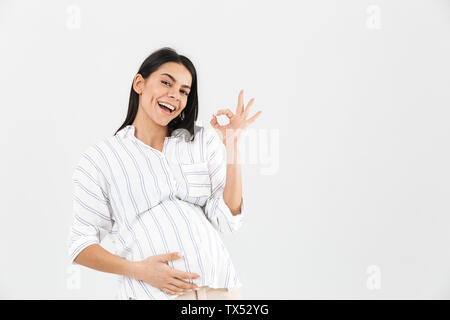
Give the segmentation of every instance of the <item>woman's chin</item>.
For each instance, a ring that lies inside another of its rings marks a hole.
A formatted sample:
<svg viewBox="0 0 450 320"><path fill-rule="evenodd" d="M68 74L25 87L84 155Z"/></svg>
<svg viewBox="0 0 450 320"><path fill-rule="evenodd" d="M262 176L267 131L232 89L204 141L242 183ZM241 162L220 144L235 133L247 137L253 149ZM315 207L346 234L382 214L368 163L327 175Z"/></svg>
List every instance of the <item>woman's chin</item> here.
<svg viewBox="0 0 450 320"><path fill-rule="evenodd" d="M157 117L156 121L155 121L158 125L162 126L166 126L174 119L170 117Z"/></svg>

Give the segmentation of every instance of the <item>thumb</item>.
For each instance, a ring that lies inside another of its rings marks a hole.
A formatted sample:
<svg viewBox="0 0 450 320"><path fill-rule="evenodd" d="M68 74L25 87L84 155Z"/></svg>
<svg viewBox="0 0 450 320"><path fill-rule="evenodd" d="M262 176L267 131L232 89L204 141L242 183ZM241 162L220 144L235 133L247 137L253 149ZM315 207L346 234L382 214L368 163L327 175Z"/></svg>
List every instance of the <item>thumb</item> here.
<svg viewBox="0 0 450 320"><path fill-rule="evenodd" d="M182 256L182 254L178 252L171 252L173 253L164 254L160 255L160 261L167 262L167 261L180 259Z"/></svg>

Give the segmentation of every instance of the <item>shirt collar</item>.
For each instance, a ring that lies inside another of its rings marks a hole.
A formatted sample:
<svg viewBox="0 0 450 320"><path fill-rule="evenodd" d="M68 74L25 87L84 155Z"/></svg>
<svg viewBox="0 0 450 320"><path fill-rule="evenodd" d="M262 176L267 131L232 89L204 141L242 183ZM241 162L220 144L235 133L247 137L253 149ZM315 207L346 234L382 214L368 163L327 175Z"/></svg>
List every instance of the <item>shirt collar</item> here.
<svg viewBox="0 0 450 320"><path fill-rule="evenodd" d="M127 126L123 128L119 131L117 133L118 136L122 138L133 136L134 136L135 128L133 125L127 125Z"/></svg>
<svg viewBox="0 0 450 320"><path fill-rule="evenodd" d="M117 133L118 136L122 138L135 138L135 127L132 125L127 125L127 126L123 128L119 131ZM175 129L172 133L171 137L184 137L184 139L188 139L190 135L189 131L185 129L181 128L177 129Z"/></svg>

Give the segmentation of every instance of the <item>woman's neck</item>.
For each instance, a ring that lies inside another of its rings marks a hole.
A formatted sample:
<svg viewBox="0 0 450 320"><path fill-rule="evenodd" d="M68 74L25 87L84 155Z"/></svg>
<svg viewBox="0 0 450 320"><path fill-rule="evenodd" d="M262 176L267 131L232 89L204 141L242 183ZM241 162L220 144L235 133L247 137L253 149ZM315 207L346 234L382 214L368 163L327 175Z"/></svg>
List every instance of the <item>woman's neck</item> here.
<svg viewBox="0 0 450 320"><path fill-rule="evenodd" d="M168 134L168 130L167 126L160 126L147 116L146 118L138 112L135 119L132 124L135 128L135 137L153 148L158 149L162 149L164 142L165 138Z"/></svg>

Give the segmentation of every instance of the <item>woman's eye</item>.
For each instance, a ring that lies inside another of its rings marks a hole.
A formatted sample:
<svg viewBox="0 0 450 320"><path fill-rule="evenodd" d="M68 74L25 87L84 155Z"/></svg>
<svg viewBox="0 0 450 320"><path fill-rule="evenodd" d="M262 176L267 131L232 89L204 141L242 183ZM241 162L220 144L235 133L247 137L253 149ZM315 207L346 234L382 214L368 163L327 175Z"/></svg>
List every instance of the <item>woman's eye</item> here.
<svg viewBox="0 0 450 320"><path fill-rule="evenodd" d="M166 81L161 81L161 83L165 84L170 85L170 83ZM189 94L189 93L183 90L182 89L183 95L184 93L187 97Z"/></svg>

